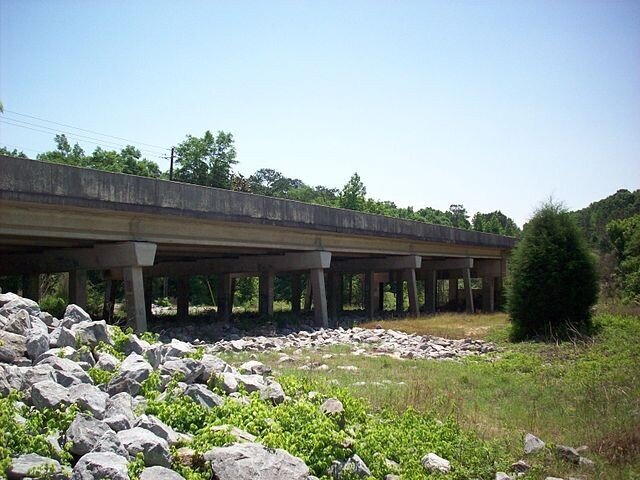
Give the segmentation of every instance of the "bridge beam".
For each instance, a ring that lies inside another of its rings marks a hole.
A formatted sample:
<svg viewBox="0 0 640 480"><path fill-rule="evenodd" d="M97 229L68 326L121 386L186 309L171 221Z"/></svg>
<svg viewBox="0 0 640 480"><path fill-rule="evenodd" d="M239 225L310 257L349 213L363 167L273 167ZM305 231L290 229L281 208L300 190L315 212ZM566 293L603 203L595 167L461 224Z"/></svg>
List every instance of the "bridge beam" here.
<svg viewBox="0 0 640 480"><path fill-rule="evenodd" d="M268 271L277 272L288 272L305 271L317 268L328 268L331 264L331 252L323 251L307 251L303 252L290 252L274 255L247 255L230 258L201 259L192 261L170 262L164 262L145 269L144 275L153 277L172 276L187 276L204 275L218 273L251 273ZM118 272L113 272L116 277Z"/></svg>
<svg viewBox="0 0 640 480"><path fill-rule="evenodd" d="M398 270L413 269L417 269L421 268L422 262L422 257L415 255L399 255L397 256L391 256L380 258L359 258L344 260L334 260L331 265L332 269L342 272L384 272Z"/></svg>
<svg viewBox="0 0 640 480"><path fill-rule="evenodd" d="M148 267L153 265L156 251L156 244L144 242L119 242L121 243L100 244L90 248L70 248L46 250L40 253L12 254L0 254L0 275L15 275L19 274L68 272L78 270L102 270L133 266Z"/></svg>

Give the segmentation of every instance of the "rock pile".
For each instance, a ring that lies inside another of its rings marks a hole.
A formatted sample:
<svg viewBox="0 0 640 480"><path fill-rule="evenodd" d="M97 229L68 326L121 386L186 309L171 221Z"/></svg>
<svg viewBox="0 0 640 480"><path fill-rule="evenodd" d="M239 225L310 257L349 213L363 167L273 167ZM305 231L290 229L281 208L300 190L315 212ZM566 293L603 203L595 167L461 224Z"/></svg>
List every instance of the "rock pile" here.
<svg viewBox="0 0 640 480"><path fill-rule="evenodd" d="M269 351L281 351L287 349L319 348L335 345L349 345L354 347L354 354L378 356L383 355L399 358L432 359L441 360L483 354L495 351L495 347L492 343L471 339L454 340L437 337L403 333L395 330L354 328L346 329L341 327L334 329L312 329L295 332L275 332L269 336L264 335L222 339L214 343L209 347L212 352Z"/></svg>
<svg viewBox="0 0 640 480"><path fill-rule="evenodd" d="M36 302L8 293L0 295L0 395L7 395L14 390L22 392L25 403L37 409L65 407L74 404L81 410L67 430L50 439L58 446L67 445L74 458L73 469L64 466L56 459L29 453L13 458L6 474L10 480L38 476L38 472L47 472L48 478L82 480L99 479L129 479L128 465L140 452L146 466L140 479L179 479L184 477L171 470L170 446L190 441L189 435L177 432L157 418L139 413L145 399L139 395L144 381L155 371L159 372L162 387L178 374L178 388L196 402L210 408L222 404L225 399L208 389L207 382L212 378L225 393L242 401L239 391L258 392L264 400L277 404L285 401L285 394L279 383L267 375L271 370L259 362L247 362L238 370L211 354L197 355L195 347L179 340L163 343L150 344L133 335L128 338L123 350L129 354L123 361L97 347L101 342L112 346L111 328L103 321L94 321L79 307L70 304L61 320L41 311ZM206 452L203 459L210 463L214 476L219 479L284 478L308 480L309 470L303 461L281 450L270 450L254 442L254 436L233 427L228 432L241 442ZM88 372L92 366L114 373L111 381L96 386Z"/></svg>

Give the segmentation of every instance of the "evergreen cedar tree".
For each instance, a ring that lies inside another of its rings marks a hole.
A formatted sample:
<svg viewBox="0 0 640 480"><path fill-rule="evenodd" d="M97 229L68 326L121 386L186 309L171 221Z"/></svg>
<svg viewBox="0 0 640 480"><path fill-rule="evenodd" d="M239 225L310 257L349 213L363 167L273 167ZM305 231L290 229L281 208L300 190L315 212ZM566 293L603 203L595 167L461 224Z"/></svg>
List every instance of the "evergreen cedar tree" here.
<svg viewBox="0 0 640 480"><path fill-rule="evenodd" d="M511 259L507 296L507 306L513 326L513 337L518 340L541 336L550 338L565 337L575 330L583 332L588 331L591 325L591 306L597 301L598 289L595 265L582 235L570 214L559 205L548 203L540 208L526 227L521 241L514 250Z"/></svg>

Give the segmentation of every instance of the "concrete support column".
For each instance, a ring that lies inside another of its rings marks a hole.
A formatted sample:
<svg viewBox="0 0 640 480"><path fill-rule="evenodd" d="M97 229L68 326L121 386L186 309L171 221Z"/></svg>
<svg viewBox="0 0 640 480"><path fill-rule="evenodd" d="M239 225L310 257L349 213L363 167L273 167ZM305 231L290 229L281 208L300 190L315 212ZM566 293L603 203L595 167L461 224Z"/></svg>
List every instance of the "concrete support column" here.
<svg viewBox="0 0 640 480"><path fill-rule="evenodd" d="M180 321L187 321L189 314L189 298L190 294L189 279L188 277L179 277L177 280L177 319Z"/></svg>
<svg viewBox="0 0 640 480"><path fill-rule="evenodd" d="M115 281L107 279L105 282L105 289L103 309L103 318L107 323L111 323L113 319L115 302L116 296L116 288Z"/></svg>
<svg viewBox="0 0 640 480"><path fill-rule="evenodd" d="M291 311L295 313L300 312L301 304L301 273L293 273L291 276Z"/></svg>
<svg viewBox="0 0 640 480"><path fill-rule="evenodd" d="M37 302L40 300L40 274L29 274L22 276L22 284L23 296L29 299L33 300Z"/></svg>
<svg viewBox="0 0 640 480"><path fill-rule="evenodd" d="M409 302L409 310L410 316L414 317L418 317L419 313L418 295L417 284L415 269L407 269L403 271L403 276L407 283Z"/></svg>
<svg viewBox="0 0 640 480"><path fill-rule="evenodd" d="M401 272L392 272L393 277L395 277L395 290L396 308L396 312L399 314L404 311L404 282L402 277Z"/></svg>
<svg viewBox="0 0 640 480"><path fill-rule="evenodd" d="M328 322L327 301L325 288L324 273L324 269L310 269L310 282L313 296L314 310L314 322L316 326L328 327Z"/></svg>
<svg viewBox="0 0 640 480"><path fill-rule="evenodd" d="M136 266L132 267L123 267L123 274L128 326L134 329L135 333L141 333L147 330L147 322L145 312L144 285L142 267Z"/></svg>
<svg viewBox="0 0 640 480"><path fill-rule="evenodd" d="M489 313L494 312L495 307L494 303L495 287L495 277L484 277L482 280L482 285L483 307L483 311Z"/></svg>
<svg viewBox="0 0 640 480"><path fill-rule="evenodd" d="M268 316L273 316L274 288L274 272L269 271L267 272L262 272L259 277L259 313Z"/></svg>
<svg viewBox="0 0 640 480"><path fill-rule="evenodd" d="M312 284L310 278L308 278L307 281L305 290L304 307L304 311L310 311L311 309L312 295Z"/></svg>
<svg viewBox="0 0 640 480"><path fill-rule="evenodd" d="M425 309L426 313L431 314L435 313L436 309L436 270L427 270L425 277Z"/></svg>
<svg viewBox="0 0 640 480"><path fill-rule="evenodd" d="M375 272L369 271L364 274L364 280L365 306L365 310L369 319L373 319L376 317L379 303L379 290L375 275Z"/></svg>
<svg viewBox="0 0 640 480"><path fill-rule="evenodd" d="M384 289L385 283L383 282L378 282L378 311L382 314L384 311Z"/></svg>
<svg viewBox="0 0 640 480"><path fill-rule="evenodd" d="M233 303L232 286L232 281L231 274L227 273L222 273L219 278L219 282L217 292L217 316L219 321L227 322L231 319Z"/></svg>
<svg viewBox="0 0 640 480"><path fill-rule="evenodd" d="M152 297L153 299L152 289L153 281L152 277L144 277L144 287L145 307L145 311L147 320L150 320L152 317Z"/></svg>
<svg viewBox="0 0 640 480"><path fill-rule="evenodd" d="M450 303L452 302L457 303L458 287L458 279L457 277L455 278L449 278L448 283L448 288L449 290L448 295L448 299Z"/></svg>
<svg viewBox="0 0 640 480"><path fill-rule="evenodd" d="M463 275L465 295L466 312L473 314L474 312L473 294L472 289L470 272L470 268L463 268Z"/></svg>
<svg viewBox="0 0 640 480"><path fill-rule="evenodd" d="M332 325L337 325L338 313L341 309L342 298L341 291L341 273L334 271L329 271L328 276L328 294L327 298L328 312Z"/></svg>
<svg viewBox="0 0 640 480"><path fill-rule="evenodd" d="M86 308L87 300L87 274L86 270L69 271L69 281L68 285L69 297L69 302L77 305L82 308Z"/></svg>

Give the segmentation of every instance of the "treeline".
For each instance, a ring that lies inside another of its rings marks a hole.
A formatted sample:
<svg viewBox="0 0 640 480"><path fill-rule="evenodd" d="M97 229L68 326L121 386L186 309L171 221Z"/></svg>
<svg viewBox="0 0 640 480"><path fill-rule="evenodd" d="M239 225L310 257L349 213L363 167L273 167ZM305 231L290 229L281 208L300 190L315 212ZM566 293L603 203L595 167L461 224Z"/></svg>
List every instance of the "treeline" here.
<svg viewBox="0 0 640 480"><path fill-rule="evenodd" d="M260 169L247 178L233 170L238 161L233 135L219 130L216 134L208 131L201 137L189 135L175 148L175 168L172 179L177 181L288 199L429 223L518 237L522 232L514 221L501 212L477 213L471 218L463 205L453 203L446 212L426 206L415 211L413 207L398 207L393 201L379 200L368 197L366 188L358 174L354 173L342 189L320 185L311 186L299 179L287 177L282 173L269 168ZM97 148L89 155L77 144L71 145L65 135L55 135L56 149L37 155L38 160L61 163L113 172L168 179L169 172L163 172L155 162L145 159L139 150L130 145L119 151ZM0 148L0 153L27 158L21 151Z"/></svg>
<svg viewBox="0 0 640 480"><path fill-rule="evenodd" d="M623 189L604 199L592 203L586 208L573 212L574 219L585 234L587 240L598 257L598 272L601 280L602 294L606 297L613 298L622 297L623 300L640 304L640 190L630 191Z"/></svg>

